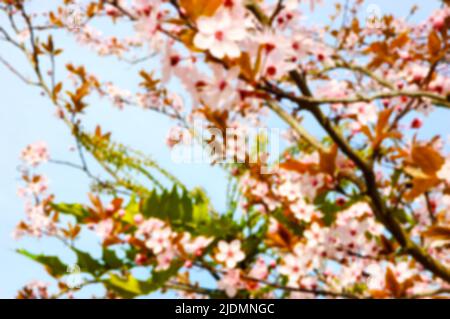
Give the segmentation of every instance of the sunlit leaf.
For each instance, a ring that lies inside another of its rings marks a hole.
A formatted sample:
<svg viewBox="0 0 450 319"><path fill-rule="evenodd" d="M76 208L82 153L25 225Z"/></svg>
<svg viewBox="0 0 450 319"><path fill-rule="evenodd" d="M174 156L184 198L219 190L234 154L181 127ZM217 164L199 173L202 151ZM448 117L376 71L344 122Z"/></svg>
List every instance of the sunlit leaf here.
<svg viewBox="0 0 450 319"><path fill-rule="evenodd" d="M67 274L68 266L61 262L59 258L54 256L48 256L40 254L33 254L23 249L16 250L18 253L27 257L45 266L48 273L54 277L58 278L66 274Z"/></svg>

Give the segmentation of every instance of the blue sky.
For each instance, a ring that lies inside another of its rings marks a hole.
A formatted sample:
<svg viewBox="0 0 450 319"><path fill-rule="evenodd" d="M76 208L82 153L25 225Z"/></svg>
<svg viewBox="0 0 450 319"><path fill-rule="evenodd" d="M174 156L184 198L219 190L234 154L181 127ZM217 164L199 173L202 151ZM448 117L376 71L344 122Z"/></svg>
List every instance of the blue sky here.
<svg viewBox="0 0 450 319"><path fill-rule="evenodd" d="M52 240L25 239L17 242L10 237L14 227L23 216L23 202L15 195L20 178L18 170L20 152L28 143L43 140L49 143L52 158L76 161L77 157L68 149L74 143L67 129L54 115L54 109L49 101L39 95L39 91L24 84L0 64L0 149L2 150L0 158L0 298L12 298L17 290L32 279L50 279L42 267L15 253L15 249L23 247L34 252L44 252L50 255L59 255L68 262L73 262L73 256L67 254L59 243ZM224 208L226 180L224 174L218 167L211 167L205 164L176 164L171 161L169 149L165 146L165 137L172 123L167 119L154 113L132 108L121 111L115 109L105 102L99 102L91 106L86 117L87 127L93 127L100 122L105 130L113 131L114 139L149 154L163 166L171 171L190 187L201 186L206 189L217 209ZM104 80L111 79L116 80L119 86L130 87L128 83L136 83L136 75L138 68L114 63L110 58L98 59L88 50L77 45L62 34L54 39L58 46L67 48L62 59L72 61L76 64L89 65L88 69ZM87 202L88 178L69 168L47 164L41 169L50 177L51 189L60 201L75 202ZM407 15L412 4L418 3L420 7L415 19L422 20L435 8L439 5L439 1L393 1L381 0L365 2L378 5L383 12L393 12L400 15ZM16 65L26 66L26 61L12 48L0 42L0 55ZM446 117L437 112L428 123L435 133L438 128L448 133ZM333 1L324 0L325 6L319 7L314 15L314 21L325 22ZM98 239L92 236L84 239L80 244L82 248L91 249ZM123 33L124 30L108 27L108 33ZM0 24L5 25L4 17L0 17ZM85 292L84 296L88 296L94 290ZM28 69L20 68L30 74Z"/></svg>

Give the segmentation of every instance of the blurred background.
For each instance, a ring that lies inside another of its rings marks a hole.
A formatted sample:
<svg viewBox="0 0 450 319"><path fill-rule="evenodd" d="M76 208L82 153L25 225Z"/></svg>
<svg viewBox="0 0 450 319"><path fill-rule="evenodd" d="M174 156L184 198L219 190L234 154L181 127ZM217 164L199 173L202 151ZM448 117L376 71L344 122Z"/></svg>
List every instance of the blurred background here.
<svg viewBox="0 0 450 319"><path fill-rule="evenodd" d="M31 280L51 281L49 277L41 266L17 254L15 250L23 247L30 251L38 253L44 252L48 255L57 255L69 263L74 261L74 256L65 253L64 247L54 240L25 238L15 242L11 235L15 226L23 216L23 202L17 195L17 190L20 180L20 173L18 169L20 152L26 145L38 141L47 141L52 159L78 161L77 153L69 151L74 141L64 124L56 118L53 107L48 99L41 96L39 91L35 88L27 86L2 65L0 66L0 298L14 298L15 292ZM90 106L85 117L85 126L91 129L100 123L104 131L113 131L113 139L150 155L189 187L201 186L206 190L217 210L225 209L226 178L224 173L219 167L212 167L206 164L177 164L172 162L169 149L165 143L166 136L173 123L161 115L131 107L120 111L104 100ZM84 64L90 72L94 73L102 80L111 80L119 86L133 91L139 81L136 75L141 68L152 69L152 64L135 66L116 63L114 58L98 58L88 49L77 44L65 34L59 32L55 39L56 46L66 49L57 67L63 69L65 62L70 61L76 65ZM55 194L58 201L88 203L87 193L89 189L89 180L78 171L65 167L46 163L40 170L50 178L50 191ZM423 21L435 9L440 5L440 1L420 1L408 0L398 1L380 0L367 2L361 8L368 8L374 4L380 8L382 14L393 13L397 16L407 16L412 5L417 4L419 9L411 21ZM305 1L305 12L308 23L312 22L322 24L326 23L336 1L324 0L322 5L318 5L312 16L309 10L309 1ZM0 42L0 55L26 74L32 75L26 60L10 45ZM434 132L441 128L448 133L447 121L437 112L424 124ZM95 26L106 34L127 35L133 30L124 28L119 24L115 26L99 24ZM98 245L99 239L93 235L84 237L78 246L87 251ZM42 1L30 1L30 11L44 11L53 1L48 1L43 8ZM83 290L79 297L88 297L99 291L99 286ZM7 27L6 17L0 16L0 25ZM151 297L174 297L170 295L157 295ZM337 1L344 5L346 1ZM361 12L362 17L368 13Z"/></svg>

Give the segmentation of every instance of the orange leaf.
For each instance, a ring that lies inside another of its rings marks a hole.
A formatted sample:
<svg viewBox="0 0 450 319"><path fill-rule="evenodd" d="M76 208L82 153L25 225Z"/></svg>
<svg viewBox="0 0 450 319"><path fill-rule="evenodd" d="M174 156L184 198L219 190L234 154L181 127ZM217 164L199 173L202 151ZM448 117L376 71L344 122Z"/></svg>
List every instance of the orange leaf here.
<svg viewBox="0 0 450 319"><path fill-rule="evenodd" d="M391 109L386 109L380 112L376 127L376 131L377 135L381 135L382 134L389 123L389 119L393 111L392 107Z"/></svg>
<svg viewBox="0 0 450 319"><path fill-rule="evenodd" d="M51 23L58 27L63 27L64 25L62 21L58 18L57 18L53 12L50 12L49 15L49 19Z"/></svg>
<svg viewBox="0 0 450 319"><path fill-rule="evenodd" d="M195 20L201 16L212 16L222 4L222 0L180 0L179 2L181 7L191 19Z"/></svg>
<svg viewBox="0 0 450 319"><path fill-rule="evenodd" d="M371 131L367 125L363 125L361 128L361 132L367 136L367 138L371 140L374 139L374 138Z"/></svg>
<svg viewBox="0 0 450 319"><path fill-rule="evenodd" d="M403 32L396 38L392 41L391 45L391 49L397 48L401 48L409 41L409 37L407 32Z"/></svg>
<svg viewBox="0 0 450 319"><path fill-rule="evenodd" d="M413 164L421 168L423 172L429 175L435 175L441 168L444 164L445 160L440 153L435 150L432 146L426 145L424 146L415 144L412 149L411 155Z"/></svg>
<svg viewBox="0 0 450 319"><path fill-rule="evenodd" d="M409 201L411 201L436 186L440 183L439 179L435 177L432 177L428 178L417 178L413 179L413 186L411 190L406 194L405 195L405 199Z"/></svg>
<svg viewBox="0 0 450 319"><path fill-rule="evenodd" d="M198 49L193 43L195 35L196 34L194 30L190 29L184 29L186 30L182 30L179 36L179 38L186 46L186 47L195 52L202 52L203 50Z"/></svg>
<svg viewBox="0 0 450 319"><path fill-rule="evenodd" d="M52 94L52 98L55 103L58 97L58 95L62 89L63 84L61 83L63 82L60 82L56 84L53 90Z"/></svg>
<svg viewBox="0 0 450 319"><path fill-rule="evenodd" d="M99 9L96 3L90 3L86 11L86 14L88 18L92 18L98 11Z"/></svg>
<svg viewBox="0 0 450 319"><path fill-rule="evenodd" d="M291 159L290 159L285 162L280 164L280 167L286 170L294 171L303 174L307 172L313 172L317 170L314 168L315 164L307 163L303 163L299 161Z"/></svg>
<svg viewBox="0 0 450 319"><path fill-rule="evenodd" d="M377 54L386 52L387 51L387 47L385 43L383 42L373 42L365 51L365 52L369 52Z"/></svg>
<svg viewBox="0 0 450 319"><path fill-rule="evenodd" d="M268 246L282 248L280 249L285 249L289 250L294 246L297 241L295 237L291 235L288 229L284 226L280 224L279 223L277 231L272 233L268 233L266 240Z"/></svg>
<svg viewBox="0 0 450 319"><path fill-rule="evenodd" d="M332 176L334 175L336 168L336 160L338 152L337 144L333 144L329 151L325 152L320 151L320 161L319 165L320 171L324 172Z"/></svg>
<svg viewBox="0 0 450 319"><path fill-rule="evenodd" d="M90 200L94 207L97 213L98 212L103 212L103 207L100 198L91 193L88 194Z"/></svg>
<svg viewBox="0 0 450 319"><path fill-rule="evenodd" d="M400 297L401 293L401 286L399 282L397 281L396 277L391 269L392 268L387 268L385 277L386 285L387 289L391 292L394 297Z"/></svg>
<svg viewBox="0 0 450 319"><path fill-rule="evenodd" d="M434 58L437 56L441 48L441 41L437 33L434 30L429 34L428 39L428 50L431 57Z"/></svg>
<svg viewBox="0 0 450 319"><path fill-rule="evenodd" d="M240 57L239 59L239 63L242 76L246 78L248 80L253 81L254 77L254 75L253 68L252 68L250 55L246 52L243 52Z"/></svg>
<svg viewBox="0 0 450 319"><path fill-rule="evenodd" d="M122 205L123 201L123 199L121 198L116 198L112 200L111 204L113 208L113 211L116 211L120 209Z"/></svg>
<svg viewBox="0 0 450 319"><path fill-rule="evenodd" d="M389 122L389 119L393 111L393 109L386 109L382 111L381 111L376 125L375 132L375 138L373 142L373 147L374 149L378 148L383 141L388 135L386 134L386 130L388 126Z"/></svg>
<svg viewBox="0 0 450 319"><path fill-rule="evenodd" d="M382 290L371 290L370 293L373 298L378 299L388 298L389 297L388 293Z"/></svg>
<svg viewBox="0 0 450 319"><path fill-rule="evenodd" d="M427 231L422 232L422 236L435 239L444 240L449 240L450 238L450 227L446 226L430 226Z"/></svg>

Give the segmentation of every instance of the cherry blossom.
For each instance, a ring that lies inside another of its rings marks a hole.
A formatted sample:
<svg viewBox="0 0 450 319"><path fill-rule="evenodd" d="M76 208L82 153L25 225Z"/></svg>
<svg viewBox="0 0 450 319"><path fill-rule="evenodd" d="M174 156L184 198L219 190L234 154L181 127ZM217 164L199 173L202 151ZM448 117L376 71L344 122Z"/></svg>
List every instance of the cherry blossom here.
<svg viewBox="0 0 450 319"><path fill-rule="evenodd" d="M48 161L50 157L49 155L48 148L47 144L44 142L37 142L27 146L22 152L21 157L21 159L27 163L29 165L35 167L39 165Z"/></svg>
<svg viewBox="0 0 450 319"><path fill-rule="evenodd" d="M52 218L46 214L45 208L41 205L34 205L27 203L25 211L27 218L26 223L19 223L14 231L13 237L17 239L22 237L26 235L34 237L41 237L44 235L49 235L56 234L57 228L56 224Z"/></svg>
<svg viewBox="0 0 450 319"><path fill-rule="evenodd" d="M316 246L321 245L324 243L325 235L324 229L321 228L318 223L313 223L309 229L305 231L304 235L307 240L307 245L311 247L318 247Z"/></svg>
<svg viewBox="0 0 450 319"><path fill-rule="evenodd" d="M112 101L114 105L118 107L119 109L123 109L125 105L130 98L131 94L129 91L121 89L116 87L111 83L106 83L105 86L106 93Z"/></svg>
<svg viewBox="0 0 450 319"><path fill-rule="evenodd" d="M320 217L320 214L316 212L316 211L313 205L311 205L307 204L304 200L300 199L293 204L289 206L294 215L298 220L307 222L311 222L313 217Z"/></svg>
<svg viewBox="0 0 450 319"><path fill-rule="evenodd" d="M158 229L154 231L151 233L149 238L146 242L146 247L150 249L154 254L158 254L170 247L171 243L172 232L170 228L166 227L167 228Z"/></svg>
<svg viewBox="0 0 450 319"><path fill-rule="evenodd" d="M199 236L195 238L191 238L193 237L188 233L185 233L183 239L182 238L183 247L186 252L190 254L200 254L204 249L210 245L213 240L213 238L208 238L203 236Z"/></svg>
<svg viewBox="0 0 450 319"><path fill-rule="evenodd" d="M163 252L158 254L157 257L157 264L158 264L156 268L157 271L163 271L168 269L171 265L172 261L176 255L174 250L168 249L167 249Z"/></svg>
<svg viewBox="0 0 450 319"><path fill-rule="evenodd" d="M262 280L266 279L269 274L269 268L266 262L261 258L259 258L255 263L249 273L249 277Z"/></svg>
<svg viewBox="0 0 450 319"><path fill-rule="evenodd" d="M244 252L241 249L241 242L238 240L233 240L232 242L228 243L224 241L220 241L218 244L219 251L216 253L215 257L219 262L224 263L227 268L234 268L240 261L244 260L245 256Z"/></svg>
<svg viewBox="0 0 450 319"><path fill-rule="evenodd" d="M239 289L243 288L244 287L240 277L240 271L236 269L230 269L223 275L221 279L217 284L219 289L224 290L227 296L231 298L235 297Z"/></svg>
<svg viewBox="0 0 450 319"><path fill-rule="evenodd" d="M103 220L99 223L95 225L95 231L96 233L103 241L111 235L114 228L114 221L111 219L105 219L107 220Z"/></svg>
<svg viewBox="0 0 450 319"><path fill-rule="evenodd" d="M199 31L194 38L194 43L198 48L210 51L213 56L220 59L227 55L230 58L236 58L240 56L241 51L237 42L243 40L246 36L246 32L245 27L239 20L235 21L228 11L224 10L220 10L215 16L209 18L207 17L200 17L197 22Z"/></svg>
<svg viewBox="0 0 450 319"><path fill-rule="evenodd" d="M46 175L36 175L31 177L27 178L25 187L19 187L18 192L21 197L25 197L34 195L37 196L44 195L47 191L49 187L49 181Z"/></svg>
<svg viewBox="0 0 450 319"><path fill-rule="evenodd" d="M179 127L172 127L169 132L166 140L166 144L170 147L174 147L176 145L181 143L186 144L190 143L191 137L189 133L186 129Z"/></svg>
<svg viewBox="0 0 450 319"><path fill-rule="evenodd" d="M296 286L298 281L300 277L306 274L305 270L305 266L300 257L293 254L289 254L284 257L283 264L279 268L279 273L288 277L290 286Z"/></svg>
<svg viewBox="0 0 450 319"><path fill-rule="evenodd" d="M274 1L181 1L139 0L110 2L79 7L80 21L71 21L66 2L51 12L35 13L28 3L13 9L7 0L0 10L13 16L14 25L4 31L5 45L32 59L28 69L1 61L15 75L39 88L75 140L69 157L51 161L86 175L91 182L86 204L61 197L58 190L50 191L47 175L38 172L50 158L46 142L33 143L22 150L18 193L25 203L24 216L12 235L57 239L79 250L88 228L101 239L101 270L85 269L92 275L86 284L99 283L105 286L105 297L120 298L147 296L147 284L125 292L122 283L156 282L161 291L177 289L183 298L377 298L448 297L450 262L448 230L450 214L450 160L444 128L427 124L430 119L445 115L449 107L450 79L446 62L449 16L448 4L427 13L403 18L393 13L370 24L361 13L366 9L361 0L333 8L332 19L322 26L323 17L314 5L325 1L310 1L310 11L298 0ZM166 134L166 145L173 154L194 144L210 155L207 162L222 172L227 179L226 207L216 206L217 195L183 176L172 175L169 165L121 143L117 125L107 131L100 116L94 129L88 122L98 97L121 113L125 122L128 108L137 106L142 114L169 119L171 128ZM55 34L63 30L94 59L83 59L85 65L70 62L70 52ZM253 148L254 128L286 128L277 150L270 147L269 138ZM130 82L97 73L92 61L107 60L108 66L129 72ZM25 287L18 293L21 298L53 297L45 285L39 283ZM58 296L73 297L62 288L60 270L45 265L58 284ZM26 44L32 35L36 44ZM65 64L64 72L54 67ZM28 257L36 254L18 251Z"/></svg>
<svg viewBox="0 0 450 319"><path fill-rule="evenodd" d="M151 218L144 221L140 222L138 228L136 232L136 236L142 236L149 237L154 231L162 229L165 225L164 222L158 219L154 218ZM143 219L142 215L139 215L142 217L138 218L139 219Z"/></svg>
<svg viewBox="0 0 450 319"><path fill-rule="evenodd" d="M50 296L48 289L50 286L50 284L45 282L41 281L34 280L26 285L25 286L22 290L18 292L17 298L20 299L48 299Z"/></svg>
<svg viewBox="0 0 450 319"><path fill-rule="evenodd" d="M450 17L450 10L447 6L443 8L435 11L430 17L430 21L434 28L438 30L442 29L445 25L446 24L446 20Z"/></svg>
<svg viewBox="0 0 450 319"><path fill-rule="evenodd" d="M219 66L213 67L214 76L212 82L208 81L205 85L200 87L200 98L203 103L215 109L220 109L229 108L236 98L237 92L235 85L240 72L239 68L234 68L230 70L225 70Z"/></svg>

